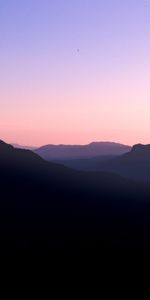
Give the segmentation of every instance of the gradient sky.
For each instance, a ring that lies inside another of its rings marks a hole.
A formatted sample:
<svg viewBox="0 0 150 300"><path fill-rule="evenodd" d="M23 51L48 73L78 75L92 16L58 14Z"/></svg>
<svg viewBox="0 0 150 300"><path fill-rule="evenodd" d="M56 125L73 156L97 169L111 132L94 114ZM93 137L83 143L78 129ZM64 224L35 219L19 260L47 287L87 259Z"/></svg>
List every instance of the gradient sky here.
<svg viewBox="0 0 150 300"><path fill-rule="evenodd" d="M50 143L79 143L84 144L93 141L114 141L129 144L140 143L150 143L150 0L0 0L0 139L10 142L37 146Z"/></svg>

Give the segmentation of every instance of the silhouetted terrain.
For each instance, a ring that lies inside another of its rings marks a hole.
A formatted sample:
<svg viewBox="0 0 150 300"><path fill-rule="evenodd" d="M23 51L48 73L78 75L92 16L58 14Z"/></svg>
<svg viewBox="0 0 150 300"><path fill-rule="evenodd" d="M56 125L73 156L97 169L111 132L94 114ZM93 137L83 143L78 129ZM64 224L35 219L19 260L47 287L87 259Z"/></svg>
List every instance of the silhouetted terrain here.
<svg viewBox="0 0 150 300"><path fill-rule="evenodd" d="M112 172L131 179L146 180L150 181L150 145L143 145L139 144L132 147L131 151L120 156L112 157L114 156L101 156L93 158L85 159L66 160L62 160L56 161L61 164L77 170L92 171L103 171Z"/></svg>
<svg viewBox="0 0 150 300"><path fill-rule="evenodd" d="M35 150L35 152L43 158L50 161L55 160L64 160L82 158L86 158L98 156L103 155L120 155L125 153L129 151L132 147L116 143L106 142L94 142L87 145L46 145L40 148Z"/></svg>
<svg viewBox="0 0 150 300"><path fill-rule="evenodd" d="M132 179L143 180L150 180L150 145L143 145L139 144L134 146L133 147L130 152L123 155L110 161L105 164L105 167L101 168L101 170L109 171L114 172Z"/></svg>
<svg viewBox="0 0 150 300"><path fill-rule="evenodd" d="M16 144L12 144L13 147L16 148L30 150L34 150L37 148L35 147L29 146Z"/></svg>
<svg viewBox="0 0 150 300"><path fill-rule="evenodd" d="M45 161L30 151L26 150L15 149L11 146L0 141L0 237L1 251L5 253L13 254L20 251L27 251L35 254L62 255L76 255L81 252L85 254L88 252L98 256L107 249L134 248L150 248L150 188L149 184L141 182L131 181L109 173L87 172L81 172L72 170L54 163L50 163Z"/></svg>
<svg viewBox="0 0 150 300"><path fill-rule="evenodd" d="M115 158L119 156L111 155L101 155L99 156L87 158L71 159L66 159L50 160L52 161L60 164L73 169L75 170L82 171L99 171L105 168L106 164L107 164Z"/></svg>

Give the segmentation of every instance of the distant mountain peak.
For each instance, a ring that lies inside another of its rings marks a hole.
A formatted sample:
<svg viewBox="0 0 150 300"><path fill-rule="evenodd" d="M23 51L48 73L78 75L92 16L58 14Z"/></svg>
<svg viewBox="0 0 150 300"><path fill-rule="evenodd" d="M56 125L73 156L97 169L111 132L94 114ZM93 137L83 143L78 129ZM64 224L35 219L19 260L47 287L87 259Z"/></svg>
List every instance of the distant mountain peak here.
<svg viewBox="0 0 150 300"><path fill-rule="evenodd" d="M36 153L43 158L47 160L66 159L84 158L100 156L101 155L120 155L128 152L132 149L131 148L130 146L124 145L118 143L110 142L91 142L90 144L84 145L45 145L34 151Z"/></svg>
<svg viewBox="0 0 150 300"><path fill-rule="evenodd" d="M133 152L140 152L138 151L143 152L144 151L145 152L149 151L150 153L150 144L145 145L143 144L137 144L133 146L131 150Z"/></svg>

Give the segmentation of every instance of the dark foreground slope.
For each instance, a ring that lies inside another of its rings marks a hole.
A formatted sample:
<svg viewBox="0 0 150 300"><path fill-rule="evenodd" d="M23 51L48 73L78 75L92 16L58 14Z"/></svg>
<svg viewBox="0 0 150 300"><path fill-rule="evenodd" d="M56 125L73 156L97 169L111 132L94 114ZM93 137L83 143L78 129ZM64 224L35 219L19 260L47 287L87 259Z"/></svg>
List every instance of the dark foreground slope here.
<svg viewBox="0 0 150 300"><path fill-rule="evenodd" d="M148 184L132 182L110 174L104 173L77 172L58 165L46 162L30 151L14 149L14 148L1 142L0 143L0 247L3 253L13 254L19 251L31 252L35 254L63 254L68 255L91 251L98 255L106 249L131 248L150 248L150 188Z"/></svg>

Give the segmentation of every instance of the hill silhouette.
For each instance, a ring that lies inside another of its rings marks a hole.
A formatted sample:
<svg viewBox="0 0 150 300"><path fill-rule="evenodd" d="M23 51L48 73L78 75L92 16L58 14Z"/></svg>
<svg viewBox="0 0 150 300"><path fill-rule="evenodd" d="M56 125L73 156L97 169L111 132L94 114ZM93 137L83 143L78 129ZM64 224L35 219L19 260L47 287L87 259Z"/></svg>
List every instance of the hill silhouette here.
<svg viewBox="0 0 150 300"><path fill-rule="evenodd" d="M113 155L99 155L101 156L97 156L88 158L64 159L60 159L50 160L52 161L65 166L71 168L75 170L82 171L98 171L102 170L105 165L113 159L119 156Z"/></svg>
<svg viewBox="0 0 150 300"><path fill-rule="evenodd" d="M21 149L31 150L35 150L36 148L37 147L23 145L17 144L16 143L12 144L13 147Z"/></svg>
<svg viewBox="0 0 150 300"><path fill-rule="evenodd" d="M131 151L130 151L122 155L116 156L99 156L93 158L68 160L69 161L63 160L58 160L59 163L66 166L77 170L92 171L104 171L111 172L127 177L131 179L146 180L150 181L150 145L146 145L139 144L132 146Z"/></svg>
<svg viewBox="0 0 150 300"><path fill-rule="evenodd" d="M150 188L148 183L138 182L122 178L120 176L103 172L79 172L54 163L47 162L31 151L16 149L9 145L1 141L0 144L0 237L1 251L6 254L10 254L26 252L33 253L38 255L42 254L55 255L73 255L92 253L99 255L109 249L132 248L150 248L150 238L149 234L150 226L150 205L149 201L150 193Z"/></svg>
<svg viewBox="0 0 150 300"><path fill-rule="evenodd" d="M119 157L107 162L104 167L98 170L102 169L106 171L112 171L123 176L125 176L132 179L143 180L150 180L150 145L146 145L138 144L132 147L131 151Z"/></svg>
<svg viewBox="0 0 150 300"><path fill-rule="evenodd" d="M108 142L93 142L87 145L46 145L34 150L35 154L36 153L42 157L43 158L50 161L52 160L63 159L67 160L69 159L86 158L93 157L101 155L120 155L129 151L132 147L116 143Z"/></svg>

